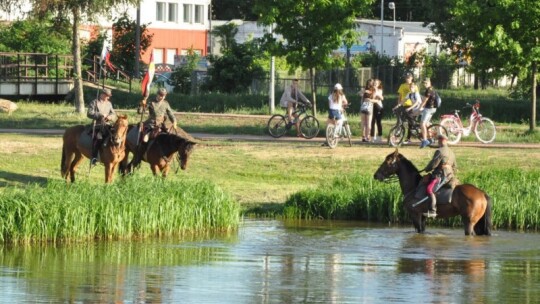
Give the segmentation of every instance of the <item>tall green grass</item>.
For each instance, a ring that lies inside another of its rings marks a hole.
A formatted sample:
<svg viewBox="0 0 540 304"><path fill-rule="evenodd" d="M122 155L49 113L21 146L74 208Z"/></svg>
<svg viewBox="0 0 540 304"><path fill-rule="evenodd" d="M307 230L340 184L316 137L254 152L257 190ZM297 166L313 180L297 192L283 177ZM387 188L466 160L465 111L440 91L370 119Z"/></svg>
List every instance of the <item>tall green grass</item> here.
<svg viewBox="0 0 540 304"><path fill-rule="evenodd" d="M379 221L397 223L410 221L401 203L402 199L401 192L397 183L384 183L376 181L370 175L356 175L338 178L313 188L297 192L289 197L284 208L284 217L288 218L309 219L319 218L326 219L350 219ZM529 171L514 169L491 169L486 171L470 173L459 178L464 183L471 183L482 189L492 198L492 220L494 228L525 230L540 230L540 207L538 199L540 195L540 170ZM437 220L437 223L453 226L462 226L461 217L456 217L449 220Z"/></svg>
<svg viewBox="0 0 540 304"><path fill-rule="evenodd" d="M237 228L239 221L239 205L228 195L211 183L204 181L172 181L153 178L140 178L134 177L109 185L85 183L85 182L69 185L59 181L51 181L43 187L36 185L23 188L5 188L0 201L0 241L6 242L67 241L73 241L89 239L118 239L139 237L173 235L208 230L231 230Z"/></svg>

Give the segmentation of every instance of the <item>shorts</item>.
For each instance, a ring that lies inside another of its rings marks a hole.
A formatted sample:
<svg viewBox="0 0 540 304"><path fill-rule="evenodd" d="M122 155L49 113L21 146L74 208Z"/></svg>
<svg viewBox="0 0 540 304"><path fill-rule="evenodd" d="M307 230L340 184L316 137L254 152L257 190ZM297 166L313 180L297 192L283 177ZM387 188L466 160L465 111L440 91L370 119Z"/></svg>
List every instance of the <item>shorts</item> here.
<svg viewBox="0 0 540 304"><path fill-rule="evenodd" d="M431 119L433 115L436 111L436 108L424 108L421 115L421 123L426 123L430 122Z"/></svg>
<svg viewBox="0 0 540 304"><path fill-rule="evenodd" d="M338 110L330 109L329 112L328 118L330 119L334 119L338 120L342 119L342 116L340 111Z"/></svg>

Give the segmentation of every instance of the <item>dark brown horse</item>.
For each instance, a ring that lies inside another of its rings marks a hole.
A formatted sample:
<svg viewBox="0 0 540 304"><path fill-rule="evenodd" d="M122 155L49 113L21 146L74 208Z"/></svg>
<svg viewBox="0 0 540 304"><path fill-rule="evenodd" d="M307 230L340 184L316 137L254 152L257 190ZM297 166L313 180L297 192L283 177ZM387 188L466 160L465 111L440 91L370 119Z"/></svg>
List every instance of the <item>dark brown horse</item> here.
<svg viewBox="0 0 540 304"><path fill-rule="evenodd" d="M62 176L68 181L74 182L77 168L82 161L84 156L90 159L92 152L92 139L90 134L88 134L88 128L83 125L79 125L67 128L63 136L63 141L61 167ZM125 155L125 146L128 127L128 123L127 116L121 114L111 129L111 133L109 137L104 139L107 141L105 146L101 145L99 148L99 161L105 165L105 182L109 183L113 181L114 173L117 169L118 165Z"/></svg>
<svg viewBox="0 0 540 304"><path fill-rule="evenodd" d="M465 235L491 235L491 199L484 191L470 184L462 184L455 187L452 193L450 202L441 200L443 196L437 195L437 218L445 218L457 216L461 216L464 226ZM410 215L417 232L421 233L425 231L426 217L422 214L427 211L430 206L429 199L419 204L415 204L418 200L415 196L417 187L421 181L422 177L416 167L397 150L388 155L375 173L373 178L382 181L394 175L397 175L404 198L403 204Z"/></svg>
<svg viewBox="0 0 540 304"><path fill-rule="evenodd" d="M147 151L143 154L143 160L150 164L150 167L154 175L161 173L162 177L166 177L170 169L170 164L174 159L175 155L178 159L180 164L180 168L184 171L187 167L188 161L191 154L196 143L189 135L181 130L180 133L181 135L169 133L162 133L156 136L156 138L148 143ZM131 163L128 164L129 152L135 154L137 150L137 144L139 136L139 128L135 125L130 125L129 130L126 148L126 153L120 165L120 170L123 175L131 172Z"/></svg>

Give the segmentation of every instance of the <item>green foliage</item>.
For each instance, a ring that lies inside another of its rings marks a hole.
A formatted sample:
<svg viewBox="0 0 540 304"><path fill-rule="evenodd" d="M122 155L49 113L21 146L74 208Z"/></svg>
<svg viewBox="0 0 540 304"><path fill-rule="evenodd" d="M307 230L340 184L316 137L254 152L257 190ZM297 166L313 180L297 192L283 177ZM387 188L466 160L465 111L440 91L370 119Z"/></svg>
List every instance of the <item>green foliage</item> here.
<svg viewBox="0 0 540 304"><path fill-rule="evenodd" d="M212 15L214 20L231 20L233 19L250 20L252 21L257 20L258 16L254 13L252 9L254 4L257 0L245 0L241 1L235 0L213 0L212 3Z"/></svg>
<svg viewBox="0 0 540 304"><path fill-rule="evenodd" d="M51 181L44 187L36 185L24 189L6 188L0 200L0 242L35 242L64 240L68 241L94 239L113 239L182 234L189 232L236 229L239 222L239 205L228 195L211 183L204 181L172 181L153 178L138 178L134 177L111 185L83 183L68 185L60 181Z"/></svg>
<svg viewBox="0 0 540 304"><path fill-rule="evenodd" d="M66 19L56 18L49 14L42 20L34 18L30 18L23 20L19 20L9 24L4 25L0 25L0 51L5 52L25 52L36 53L59 54L67 54L71 53L69 24Z"/></svg>
<svg viewBox="0 0 540 304"><path fill-rule="evenodd" d="M189 49L185 64L176 67L171 75L170 81L174 86L174 93L188 94L191 92L192 76L193 72L195 69L200 58L200 56L191 49Z"/></svg>
<svg viewBox="0 0 540 304"><path fill-rule="evenodd" d="M368 220L398 223L408 222L408 217L401 203L402 199L401 191L397 183L388 184L375 181L371 175L355 175L336 178L331 181L310 189L300 191L290 196L285 204L284 213L286 218L309 219L345 219ZM460 178L463 183L471 183L484 190L492 198L493 222L494 228L515 229L540 229L540 207L536 201L540 194L540 189L537 185L540 181L540 170L527 171L516 169L491 169L485 171L471 172ZM461 226L461 217L455 217L447 222L442 220L436 221L440 224L448 223L452 226Z"/></svg>
<svg viewBox="0 0 540 304"><path fill-rule="evenodd" d="M126 13L114 20L113 27L113 41L114 47L111 53L111 61L123 70L130 72L134 70L135 62L135 51L136 53L135 39L136 29L137 25L135 21L130 19ZM148 33L147 24L142 24L140 27L141 38L140 36L140 49L141 55L145 53L149 46L151 45L153 36Z"/></svg>
<svg viewBox="0 0 540 304"><path fill-rule="evenodd" d="M224 43L222 50L223 56L210 55L207 58L211 65L208 71L208 77L207 81L200 89L211 92L238 93L248 92L253 79L264 77L264 69L256 62L262 55L258 45L255 41L249 41L243 44L238 44L234 39L230 39L231 35L234 37L233 33L237 31L236 26L229 24L215 30L221 33L222 42Z"/></svg>

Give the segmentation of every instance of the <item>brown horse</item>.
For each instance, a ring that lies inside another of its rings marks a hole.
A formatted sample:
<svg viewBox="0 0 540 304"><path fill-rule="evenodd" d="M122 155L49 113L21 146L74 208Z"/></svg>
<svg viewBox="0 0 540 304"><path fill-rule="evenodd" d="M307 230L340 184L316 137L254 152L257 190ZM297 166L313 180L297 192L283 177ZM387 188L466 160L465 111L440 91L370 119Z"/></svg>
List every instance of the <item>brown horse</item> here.
<svg viewBox="0 0 540 304"><path fill-rule="evenodd" d="M187 134L181 130L180 133L181 135L169 133L162 133L156 136L156 138L148 143L147 151L143 154L143 160L149 163L154 176L161 172L162 177L166 177L170 169L170 163L174 160L175 154L178 159L182 170L187 168L188 161L196 142L190 138ZM135 154L137 150L137 144L139 136L139 127L135 125L131 125L129 129L126 148L126 153L120 165L120 172L124 175L130 172L132 166L131 161L128 165L128 157L130 152Z"/></svg>
<svg viewBox="0 0 540 304"><path fill-rule="evenodd" d="M61 167L62 176L68 181L74 182L77 168L82 161L84 156L90 159L92 152L92 139L90 134L88 134L88 128L83 125L79 125L67 128L63 136L63 141ZM128 123L127 116L121 114L111 129L111 134L106 139L106 145L99 146L99 159L105 166L105 182L108 183L112 182L114 174L120 162L125 157L125 145L128 127Z"/></svg>
<svg viewBox="0 0 540 304"><path fill-rule="evenodd" d="M451 195L437 194L437 218L446 218L461 215L463 223L465 235L491 235L491 199L484 191L470 184L462 184L455 187ZM397 150L388 155L375 173L373 177L381 182L394 175L398 177L402 193L404 197L403 204L410 215L417 232L422 234L425 230L426 218L423 214L427 211L430 206L429 199L420 204L416 204L418 200L415 196L417 187L420 184L422 177L416 167ZM447 200L451 197L451 201Z"/></svg>

